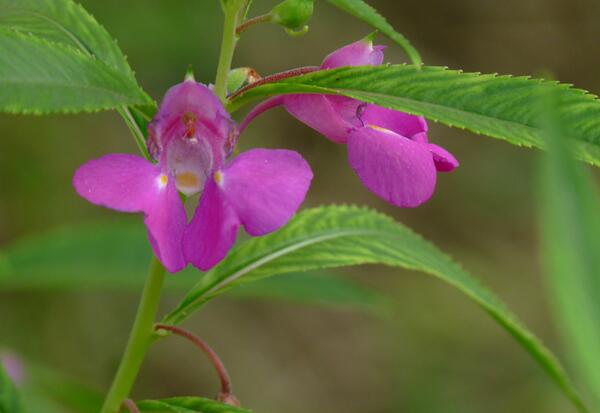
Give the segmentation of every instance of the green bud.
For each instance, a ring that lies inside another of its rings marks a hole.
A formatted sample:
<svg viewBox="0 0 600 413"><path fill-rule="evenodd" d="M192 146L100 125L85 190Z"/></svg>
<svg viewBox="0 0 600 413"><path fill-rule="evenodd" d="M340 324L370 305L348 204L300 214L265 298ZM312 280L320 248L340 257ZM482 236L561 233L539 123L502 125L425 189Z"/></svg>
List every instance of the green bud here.
<svg viewBox="0 0 600 413"><path fill-rule="evenodd" d="M247 67L243 67L239 68L233 69L229 72L227 86L228 93L231 94L235 92L241 88L251 83L255 82L261 78L255 69Z"/></svg>
<svg viewBox="0 0 600 413"><path fill-rule="evenodd" d="M286 0L274 7L270 13L272 17L272 22L280 25L289 30L296 31L305 31L305 25L311 17L313 13L313 0Z"/></svg>

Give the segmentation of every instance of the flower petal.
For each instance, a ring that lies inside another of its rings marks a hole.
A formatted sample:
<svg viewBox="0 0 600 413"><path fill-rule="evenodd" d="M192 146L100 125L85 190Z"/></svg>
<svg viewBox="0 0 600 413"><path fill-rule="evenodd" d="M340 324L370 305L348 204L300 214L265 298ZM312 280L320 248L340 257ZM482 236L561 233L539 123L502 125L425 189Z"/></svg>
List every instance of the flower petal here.
<svg viewBox="0 0 600 413"><path fill-rule="evenodd" d="M426 134L428 127L424 118L420 116L411 115L400 111L394 110L371 104L367 104L363 109L359 111L359 117L365 126L370 125L376 125L392 131L402 136L416 140L423 141L423 135L426 140Z"/></svg>
<svg viewBox="0 0 600 413"><path fill-rule="evenodd" d="M173 139L188 137L203 138L208 140L215 152L215 159L221 158L229 140L235 139L237 132L235 124L219 99L210 88L193 80L189 79L172 87L168 90L156 114L148 127L148 149L154 159L162 161L159 156Z"/></svg>
<svg viewBox="0 0 600 413"><path fill-rule="evenodd" d="M158 118L165 118L178 117L187 112L191 112L196 114L206 121L211 121L220 116L227 118L230 117L220 100L210 88L193 80L187 80L170 88L166 93L161 103L156 116Z"/></svg>
<svg viewBox="0 0 600 413"><path fill-rule="evenodd" d="M358 101L346 98L338 99L332 99L332 96L313 94L306 94L302 95L289 95L284 97L284 106L289 113L308 126L314 129L327 138L337 143L346 143L348 137L348 133L355 125L352 124L351 117L356 114L356 109L361 104Z"/></svg>
<svg viewBox="0 0 600 413"><path fill-rule="evenodd" d="M459 162L453 155L443 148L437 145L433 144L428 144L428 147L432 154L433 158L437 171L442 172L450 172L459 166Z"/></svg>
<svg viewBox="0 0 600 413"><path fill-rule="evenodd" d="M127 154L111 154L89 161L80 167L76 172L73 179L73 184L79 195L94 204L125 212L146 212L154 201L160 184L159 179L161 173L159 167L140 157Z"/></svg>
<svg viewBox="0 0 600 413"><path fill-rule="evenodd" d="M309 188L313 175L308 163L296 152L287 150L254 149L243 153L234 159L221 173L219 186L234 209L247 232L256 237L276 230L287 223L296 212L303 201Z"/></svg>
<svg viewBox="0 0 600 413"><path fill-rule="evenodd" d="M347 66L365 66L369 65L376 66L382 64L384 56L383 51L385 47L383 46L374 46L370 40L366 39L363 39L336 50L328 55L321 64L321 69L329 69Z"/></svg>
<svg viewBox="0 0 600 413"><path fill-rule="evenodd" d="M156 255L171 273L186 267L181 244L186 221L185 210L176 190L174 180L162 174L159 167L139 157L126 154L113 154L88 162L77 170L73 179L74 186L79 195L94 204L125 212L143 212L152 247Z"/></svg>
<svg viewBox="0 0 600 413"><path fill-rule="evenodd" d="M378 128L364 127L350 133L348 144L349 163L364 185L370 190L387 201L397 206L404 207L416 207L430 198L435 187L436 179L436 171L432 156L425 144L413 141L388 130Z"/></svg>
<svg viewBox="0 0 600 413"><path fill-rule="evenodd" d="M185 258L201 271L207 271L223 259L231 248L235 240L240 223L235 211L216 184L213 179L209 179L203 193L193 218L185 232L183 242Z"/></svg>

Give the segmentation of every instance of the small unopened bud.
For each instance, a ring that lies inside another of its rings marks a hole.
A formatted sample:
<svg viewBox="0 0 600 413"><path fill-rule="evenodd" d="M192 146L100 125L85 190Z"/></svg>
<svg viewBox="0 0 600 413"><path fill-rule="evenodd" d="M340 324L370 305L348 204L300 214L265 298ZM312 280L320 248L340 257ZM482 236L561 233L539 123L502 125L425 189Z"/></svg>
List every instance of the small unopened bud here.
<svg viewBox="0 0 600 413"><path fill-rule="evenodd" d="M272 22L283 26L289 33L304 34L308 29L306 24L312 16L313 12L313 0L286 0L274 7L270 13L272 17Z"/></svg>
<svg viewBox="0 0 600 413"><path fill-rule="evenodd" d="M261 77L255 69L248 67L240 67L242 68L237 68L230 71L228 77L228 84L227 82L228 93L230 94L234 93L241 88L247 85L255 82L261 79Z"/></svg>

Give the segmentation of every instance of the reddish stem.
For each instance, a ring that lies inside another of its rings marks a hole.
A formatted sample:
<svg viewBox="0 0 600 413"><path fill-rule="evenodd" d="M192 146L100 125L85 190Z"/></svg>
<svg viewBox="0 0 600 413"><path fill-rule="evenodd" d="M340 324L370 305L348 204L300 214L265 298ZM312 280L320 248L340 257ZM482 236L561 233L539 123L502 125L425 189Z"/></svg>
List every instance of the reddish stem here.
<svg viewBox="0 0 600 413"><path fill-rule="evenodd" d="M125 399L127 400L123 401L123 407L127 408L128 409L130 413L140 413L140 411L135 403L130 399Z"/></svg>
<svg viewBox="0 0 600 413"><path fill-rule="evenodd" d="M266 14L254 17L247 20L236 28L236 35L239 35L238 36L243 32L249 28L255 25L260 23L269 22L272 18L271 14Z"/></svg>
<svg viewBox="0 0 600 413"><path fill-rule="evenodd" d="M266 76L257 81L247 85L241 88L233 94L229 96L229 101L233 100L242 94L253 88L266 84L276 82L280 80L305 74L315 72L321 69L317 66L308 66L306 67L302 67Z"/></svg>
<svg viewBox="0 0 600 413"><path fill-rule="evenodd" d="M164 330L180 336L188 340L208 356L216 371L219 377L221 385L221 390L218 397L220 401L226 401L230 404L239 403L231 393L232 387L229 375L222 361L213 349L203 340L190 332L179 327L165 324L155 324L155 330Z"/></svg>

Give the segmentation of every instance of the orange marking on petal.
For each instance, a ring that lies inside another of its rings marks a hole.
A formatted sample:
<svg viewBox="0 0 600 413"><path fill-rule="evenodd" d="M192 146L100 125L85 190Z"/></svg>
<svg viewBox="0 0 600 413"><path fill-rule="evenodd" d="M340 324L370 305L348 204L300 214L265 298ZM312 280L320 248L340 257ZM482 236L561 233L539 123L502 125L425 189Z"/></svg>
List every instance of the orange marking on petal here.
<svg viewBox="0 0 600 413"><path fill-rule="evenodd" d="M217 184L221 184L223 180L223 176L221 172L220 171L216 171L214 174L214 180Z"/></svg>
<svg viewBox="0 0 600 413"><path fill-rule="evenodd" d="M190 172L185 172L177 175L176 178L178 186L185 187L194 188L199 186L199 181L197 176Z"/></svg>

